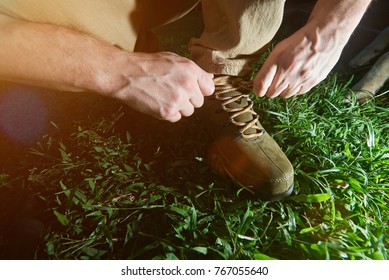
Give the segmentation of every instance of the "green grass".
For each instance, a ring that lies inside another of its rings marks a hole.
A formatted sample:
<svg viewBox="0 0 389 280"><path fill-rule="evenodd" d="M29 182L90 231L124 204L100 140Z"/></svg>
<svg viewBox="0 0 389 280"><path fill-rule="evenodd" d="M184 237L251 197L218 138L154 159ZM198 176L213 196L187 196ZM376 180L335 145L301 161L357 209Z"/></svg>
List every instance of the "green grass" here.
<svg viewBox="0 0 389 280"><path fill-rule="evenodd" d="M295 168L295 189L290 198L277 202L265 202L236 187L230 180L218 176L211 171L203 154L209 142L203 124L193 118L185 119L174 125L142 118L116 106L109 106L105 117L93 117L75 124L71 132L64 132L59 125L58 132L47 135L31 151L27 157L22 157L21 175L17 177L7 171L0 175L0 188L9 190L18 186L29 190L44 203L43 218L46 228L41 244L37 249L36 258L44 259L389 259L389 103L381 96L364 105L354 102L344 104L344 96L349 92L350 76L333 75L307 94L291 99L262 99L253 97L261 122L289 157ZM188 38L169 37L162 31L167 49L179 46L183 53Z"/></svg>
<svg viewBox="0 0 389 280"><path fill-rule="evenodd" d="M388 103L376 100L364 105L343 103L343 96L349 91L347 81L338 81L334 75L306 95L286 100L254 99L263 124L275 138L293 163L295 170L295 190L290 198L279 202L264 202L235 187L231 181L217 176L209 168L203 154L208 141L201 124L191 118L175 125L152 123L148 131L133 135L118 124L127 118L126 112L117 112L108 118L76 124L73 134L62 137L47 136L33 151L34 168L30 169L28 184L46 204L45 219L49 226L37 256L41 258L60 259L326 259L388 259L389 253L389 146Z"/></svg>

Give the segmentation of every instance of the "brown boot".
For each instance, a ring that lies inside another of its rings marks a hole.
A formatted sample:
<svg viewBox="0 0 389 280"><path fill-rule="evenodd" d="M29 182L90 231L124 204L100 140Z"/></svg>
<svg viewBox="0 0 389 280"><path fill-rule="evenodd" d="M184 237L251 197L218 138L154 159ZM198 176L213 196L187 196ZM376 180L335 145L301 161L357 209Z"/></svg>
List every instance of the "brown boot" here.
<svg viewBox="0 0 389 280"><path fill-rule="evenodd" d="M251 85L249 82L244 82L242 78L225 76L215 78L216 91L214 95L207 97L203 106L199 113L204 119L206 125L214 140L209 147L207 154L211 166L218 174L229 176L240 186L266 200L278 200L290 195L293 189L294 170L290 162L278 145L266 131L258 120L258 116L253 109L253 102L249 97ZM240 91L242 87L246 89Z"/></svg>

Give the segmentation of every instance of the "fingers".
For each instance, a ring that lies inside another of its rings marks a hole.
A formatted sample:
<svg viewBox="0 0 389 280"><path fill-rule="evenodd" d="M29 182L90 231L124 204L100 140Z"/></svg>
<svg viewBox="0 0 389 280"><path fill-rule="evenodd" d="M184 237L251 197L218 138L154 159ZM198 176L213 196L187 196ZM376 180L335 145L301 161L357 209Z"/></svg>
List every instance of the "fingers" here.
<svg viewBox="0 0 389 280"><path fill-rule="evenodd" d="M213 80L210 78L214 75L208 75L204 77L211 80L211 88L209 85L209 81L205 80L203 83L203 87L206 89L201 90L199 83L195 80L187 79L181 83L181 87L176 87L176 92L172 96L167 106L168 108L164 112L164 116L162 119L172 122L178 121L183 117L187 117L191 116L194 112L195 108L198 108L202 106L204 102L204 94L208 95L213 93Z"/></svg>
<svg viewBox="0 0 389 280"><path fill-rule="evenodd" d="M209 96L213 94L215 90L215 85L213 81L213 79L214 75L206 72L205 72L199 77L198 81L198 85L200 89L203 96Z"/></svg>
<svg viewBox="0 0 389 280"><path fill-rule="evenodd" d="M278 96L285 91L288 91L289 86L286 82L285 80L280 81L280 82L276 79L275 78L273 82L271 85L268 89L267 93L265 94L270 98L274 98Z"/></svg>
<svg viewBox="0 0 389 280"><path fill-rule="evenodd" d="M273 64L272 66L267 67L265 62L264 68L263 66L261 69L255 77L253 86L255 94L261 97L264 97L267 93L269 88L272 84L275 75L277 71L277 66Z"/></svg>
<svg viewBox="0 0 389 280"><path fill-rule="evenodd" d="M213 80L213 74L210 74L206 72L205 72L200 75L200 76L197 81L197 87L199 88L193 88L193 89L189 91L190 96L189 99L190 103L195 107L193 108L199 108L203 105L204 101L204 96L209 96L213 94L215 90L215 86Z"/></svg>
<svg viewBox="0 0 389 280"><path fill-rule="evenodd" d="M192 115L194 113L195 107L192 103L193 102L188 100L185 102L181 103L179 109L177 110L173 109L170 113L171 114L164 114L164 117L160 118L162 119L171 122L175 122L179 121L182 117L188 117Z"/></svg>
<svg viewBox="0 0 389 280"><path fill-rule="evenodd" d="M253 90L258 96L262 97L266 96L270 98L280 97L285 98L289 98L296 95L300 95L306 93L312 89L315 85L319 83L322 79L314 78L310 78L305 75L301 75L294 73L286 73L279 69L278 70L276 64L270 67L268 72L264 74L266 70L265 68L263 72L259 71L257 75L254 80Z"/></svg>
<svg viewBox="0 0 389 280"><path fill-rule="evenodd" d="M185 103L187 104L183 104L183 105L180 111L179 111L181 115L182 116L186 117L191 116L194 112L194 108L195 108L192 103L188 101L188 102Z"/></svg>
<svg viewBox="0 0 389 280"><path fill-rule="evenodd" d="M166 117L160 120L164 120L174 123L172 122L176 122L179 121L182 117L182 116L178 111L176 114Z"/></svg>
<svg viewBox="0 0 389 280"><path fill-rule="evenodd" d="M257 75L254 81L254 90L258 95L258 96L262 97L266 96L270 98L274 98L282 94L286 94L289 90L290 86L287 81L284 74L282 74L280 69L278 69L277 65L272 65L267 69L261 69Z"/></svg>
<svg viewBox="0 0 389 280"><path fill-rule="evenodd" d="M187 117L193 114L195 109L201 107L204 102L204 96L208 96L213 94L215 90L215 86L213 80L213 74L208 73L202 69L195 63L191 60L177 55L166 53L159 53L158 68L152 68L151 70L161 77L155 85L156 89L147 93L152 101L149 111L151 111L153 115L162 120L173 122L179 121L182 117Z"/></svg>
<svg viewBox="0 0 389 280"><path fill-rule="evenodd" d="M310 91L315 85L316 84L303 84L303 85L290 88L289 87L284 90L279 96L283 98L289 98L297 95L301 95L306 93Z"/></svg>
<svg viewBox="0 0 389 280"><path fill-rule="evenodd" d="M204 71L199 68L200 72L197 80L193 80L196 73L193 73L193 76L187 78L182 84L182 90L181 94L186 97L189 102L184 104L182 110L187 117L189 112L194 112L188 109L189 103L195 108L199 108L203 105L204 101L204 96L208 96L213 94L215 90L215 86L213 80L213 74L210 74ZM180 101L183 102L185 101Z"/></svg>
<svg viewBox="0 0 389 280"><path fill-rule="evenodd" d="M289 98L295 95L301 94L303 93L302 90L303 86L297 86L292 88L288 86L288 87L279 94L279 96L285 98Z"/></svg>
<svg viewBox="0 0 389 280"><path fill-rule="evenodd" d="M193 105L189 101L184 104L179 111L173 114L166 116L165 116L164 120L171 122L176 122L180 120L181 120L182 117L187 117L191 116L194 112L195 109Z"/></svg>
<svg viewBox="0 0 389 280"><path fill-rule="evenodd" d="M204 103L204 97L202 95L198 94L197 94L193 96L189 99L189 100L191 104L194 108L200 108Z"/></svg>
<svg viewBox="0 0 389 280"><path fill-rule="evenodd" d="M311 51L310 45L305 37L298 32L278 44L271 53L259 71L255 78L253 87L254 93L261 97L266 96L270 98L274 98L279 96L284 98L288 98L292 96L305 93L312 88L323 74L327 72L329 63L323 58L321 54Z"/></svg>

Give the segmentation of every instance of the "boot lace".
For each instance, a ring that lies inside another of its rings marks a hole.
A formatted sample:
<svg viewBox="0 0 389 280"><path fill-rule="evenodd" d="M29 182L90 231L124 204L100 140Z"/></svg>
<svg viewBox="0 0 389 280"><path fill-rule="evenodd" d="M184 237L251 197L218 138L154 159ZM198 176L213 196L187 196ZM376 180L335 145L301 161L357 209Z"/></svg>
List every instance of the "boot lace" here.
<svg viewBox="0 0 389 280"><path fill-rule="evenodd" d="M254 102L249 98L249 94L243 93L236 96L227 96L222 94L241 89L248 90L246 91L250 92L252 88L252 82L239 77L223 76L218 77L214 78L215 88L215 93L214 95L216 99L221 101L221 109L230 114L230 122L234 125L238 127L239 132L243 138L250 139L260 137L265 133L264 129L258 126L258 121L259 117L253 108ZM228 105L235 102L239 102L239 100L245 98L247 101L247 106L239 108L234 108L228 107ZM250 113L253 117L253 119L247 122L236 121L236 118L241 115L246 113ZM247 132L250 128L256 131L256 132L249 133Z"/></svg>

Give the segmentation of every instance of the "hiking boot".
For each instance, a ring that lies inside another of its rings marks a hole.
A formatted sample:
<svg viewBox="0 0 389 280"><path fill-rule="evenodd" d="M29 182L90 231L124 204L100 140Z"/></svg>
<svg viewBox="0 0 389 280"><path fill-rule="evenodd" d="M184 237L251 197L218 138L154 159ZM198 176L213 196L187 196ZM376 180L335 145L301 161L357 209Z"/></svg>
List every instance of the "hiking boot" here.
<svg viewBox="0 0 389 280"><path fill-rule="evenodd" d="M294 170L290 162L278 145L259 122L257 113L253 110L253 101L248 97L253 84L245 82L242 78L223 76L214 79L216 88L215 94L206 98L204 104L199 113L205 117L207 127L213 139L207 151L207 157L211 166L218 174L228 176L240 186L265 200L279 200L291 194L293 187Z"/></svg>

